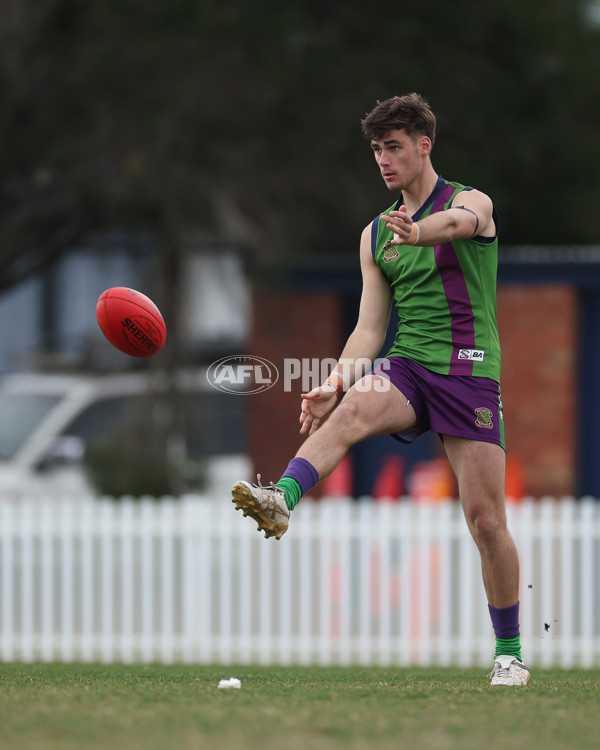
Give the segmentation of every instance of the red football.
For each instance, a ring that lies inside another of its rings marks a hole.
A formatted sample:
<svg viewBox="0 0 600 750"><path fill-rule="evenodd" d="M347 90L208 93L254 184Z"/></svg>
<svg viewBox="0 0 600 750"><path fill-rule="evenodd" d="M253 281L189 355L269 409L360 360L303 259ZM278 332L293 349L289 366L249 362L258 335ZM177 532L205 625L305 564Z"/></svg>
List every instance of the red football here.
<svg viewBox="0 0 600 750"><path fill-rule="evenodd" d="M111 344L121 351L131 356L146 357L156 354L164 345L166 338L166 327L162 316L156 305L145 295L135 290L124 287L114 287L103 292L97 301L96 316L101 330Z"/></svg>

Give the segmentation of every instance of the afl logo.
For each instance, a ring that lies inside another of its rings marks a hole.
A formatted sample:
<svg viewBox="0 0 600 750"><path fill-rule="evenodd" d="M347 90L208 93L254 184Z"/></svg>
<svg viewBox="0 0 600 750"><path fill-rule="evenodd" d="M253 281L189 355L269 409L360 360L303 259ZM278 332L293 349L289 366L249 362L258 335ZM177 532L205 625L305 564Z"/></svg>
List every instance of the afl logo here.
<svg viewBox="0 0 600 750"><path fill-rule="evenodd" d="M234 355L219 359L210 365L207 372L207 379L214 388L220 391L237 395L244 395L260 393L273 387L279 378L279 373L275 365L266 359L250 355Z"/></svg>

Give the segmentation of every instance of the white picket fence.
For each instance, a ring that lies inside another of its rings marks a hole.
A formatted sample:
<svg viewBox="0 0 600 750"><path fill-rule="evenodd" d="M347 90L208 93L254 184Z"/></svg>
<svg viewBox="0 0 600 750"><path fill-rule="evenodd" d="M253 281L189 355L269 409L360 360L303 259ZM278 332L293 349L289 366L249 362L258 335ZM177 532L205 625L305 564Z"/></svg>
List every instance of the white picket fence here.
<svg viewBox="0 0 600 750"><path fill-rule="evenodd" d="M177 499L112 501L31 499L17 503L0 500L0 661L213 663L427 665L490 665L493 654L493 637L477 554L456 501L438 504L337 501L314 503L305 499L293 513L290 529L281 541L267 540L230 503L194 497ZM600 664L600 502L546 499L509 506L509 524L521 556L521 620L524 661L539 666L590 667Z"/></svg>

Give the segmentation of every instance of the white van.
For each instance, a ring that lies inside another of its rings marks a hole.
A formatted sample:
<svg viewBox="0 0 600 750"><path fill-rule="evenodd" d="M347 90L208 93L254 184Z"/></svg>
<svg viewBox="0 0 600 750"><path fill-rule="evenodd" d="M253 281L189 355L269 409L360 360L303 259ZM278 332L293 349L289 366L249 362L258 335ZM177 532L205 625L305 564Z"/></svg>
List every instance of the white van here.
<svg viewBox="0 0 600 750"><path fill-rule="evenodd" d="M147 371L105 375L18 373L0 377L0 499L18 499L26 495L61 495L134 494L116 468L109 493L92 481L87 458L95 448L135 443L138 455L150 450L157 430L166 435L164 460L174 469L177 480L169 493L201 491L209 495L229 494L232 483L248 473L249 465L244 446L244 398L218 392L208 384L205 368L193 368L172 373ZM139 494L153 494L142 487Z"/></svg>

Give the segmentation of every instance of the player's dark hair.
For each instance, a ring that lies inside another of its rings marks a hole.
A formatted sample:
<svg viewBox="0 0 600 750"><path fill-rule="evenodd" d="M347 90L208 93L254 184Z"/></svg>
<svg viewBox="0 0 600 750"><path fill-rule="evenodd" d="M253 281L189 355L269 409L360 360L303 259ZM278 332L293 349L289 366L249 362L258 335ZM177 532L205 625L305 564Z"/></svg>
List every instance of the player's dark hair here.
<svg viewBox="0 0 600 750"><path fill-rule="evenodd" d="M378 101L374 109L365 116L361 123L363 133L368 140L379 140L392 130L404 130L411 137L425 135L434 143L436 132L436 118L427 101L415 92L402 96L395 96L384 101Z"/></svg>

